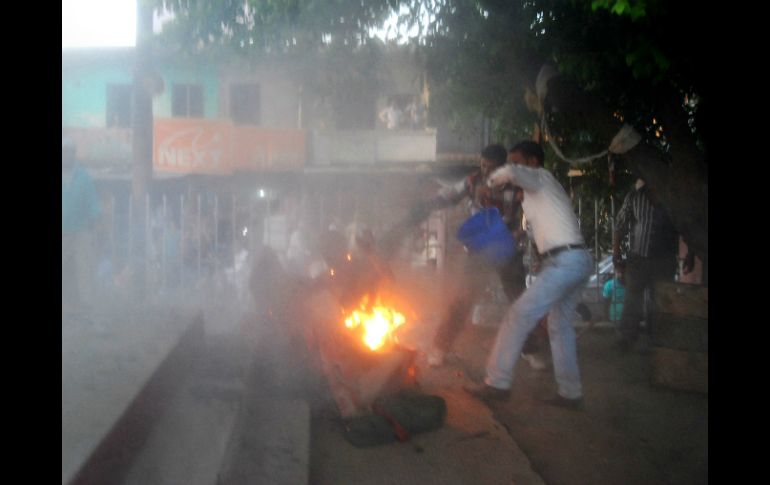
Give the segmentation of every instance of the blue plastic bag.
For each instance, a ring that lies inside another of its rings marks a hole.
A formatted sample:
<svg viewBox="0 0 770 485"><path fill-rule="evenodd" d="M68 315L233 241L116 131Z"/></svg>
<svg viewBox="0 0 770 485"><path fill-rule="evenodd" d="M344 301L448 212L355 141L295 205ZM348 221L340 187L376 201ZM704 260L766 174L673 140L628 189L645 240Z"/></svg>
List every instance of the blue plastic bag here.
<svg viewBox="0 0 770 485"><path fill-rule="evenodd" d="M513 236L503 220L497 208L492 207L482 209L464 222L457 231L457 236L470 252L480 254L491 263L495 265L501 265L506 263L514 256L516 246Z"/></svg>

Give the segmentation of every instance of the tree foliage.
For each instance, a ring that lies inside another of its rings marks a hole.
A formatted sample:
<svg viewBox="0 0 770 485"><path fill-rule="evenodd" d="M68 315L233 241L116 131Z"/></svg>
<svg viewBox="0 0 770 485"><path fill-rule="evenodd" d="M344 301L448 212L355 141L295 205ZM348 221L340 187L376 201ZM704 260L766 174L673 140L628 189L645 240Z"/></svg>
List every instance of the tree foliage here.
<svg viewBox="0 0 770 485"><path fill-rule="evenodd" d="M371 32L397 11L400 25L418 30L418 35L404 40L423 52L431 82L431 116L461 124L482 115L492 123L495 140L506 143L533 136L540 118L531 101L536 75L545 62L554 65L563 76L557 83L551 82L544 116L552 139L567 157L577 158L605 150L621 122L632 124L645 138L644 157L620 157L617 161L618 188L628 187L633 177L643 175L659 187L676 223L707 257L707 155L712 136L711 94L709 90L705 42L707 24L700 19L704 7L691 1L641 0L371 0L152 0L173 11L178 18L168 35L182 46L203 49L225 49L253 60L272 55L317 59L314 68L328 65L327 96L341 96L353 86L376 81L377 75L363 57L377 55L378 43L372 41ZM601 158L585 166L581 184L584 195L605 196L610 192L608 159ZM568 167L549 150L549 161L563 181ZM677 182L667 182L662 173L668 170Z"/></svg>
<svg viewBox="0 0 770 485"><path fill-rule="evenodd" d="M661 139L663 150L670 141L663 118L682 118L704 145L699 128L704 102L704 60L698 48L702 36L695 15L698 11L690 2L668 2L664 0L208 0L148 0L156 7L171 11L176 19L165 31L163 44L174 44L174 51L214 52L259 60L271 55L334 62L334 58L323 59L323 55L344 57L366 45L376 45L371 32L397 11L401 25L419 28L419 35L410 40L425 51L433 90L433 114L467 120L481 113L493 122L499 139L513 139L531 133L534 119L523 100L523 88L530 86L543 62L550 62L584 90L598 98L616 116ZM586 126L571 126L564 119L561 135L571 155L607 144ZM360 55L377 55L376 47L371 47ZM351 58L352 63L366 64Z"/></svg>

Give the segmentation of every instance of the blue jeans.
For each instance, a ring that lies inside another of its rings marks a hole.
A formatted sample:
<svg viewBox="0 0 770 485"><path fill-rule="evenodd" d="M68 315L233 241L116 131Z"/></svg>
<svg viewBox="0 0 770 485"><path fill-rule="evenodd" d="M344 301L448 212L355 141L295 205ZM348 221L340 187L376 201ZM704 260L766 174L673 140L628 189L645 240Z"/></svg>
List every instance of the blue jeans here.
<svg viewBox="0 0 770 485"><path fill-rule="evenodd" d="M503 320L487 363L485 384L502 389L510 389L514 376L514 368L527 337L543 316L548 315L548 330L552 353L554 371L559 394L566 398L574 399L582 396L582 388L577 359L576 340L572 320L583 289L593 269L593 259L587 251L582 249L574 249L561 252L543 261L542 269L535 281L509 309Z"/></svg>

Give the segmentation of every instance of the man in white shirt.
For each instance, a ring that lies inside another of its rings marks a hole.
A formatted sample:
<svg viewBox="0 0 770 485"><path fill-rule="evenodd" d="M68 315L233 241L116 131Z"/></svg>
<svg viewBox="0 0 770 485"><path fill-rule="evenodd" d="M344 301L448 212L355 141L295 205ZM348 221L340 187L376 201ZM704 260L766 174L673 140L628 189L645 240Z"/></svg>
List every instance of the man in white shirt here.
<svg viewBox="0 0 770 485"><path fill-rule="evenodd" d="M399 128L403 117L403 113L399 107L394 103L396 102L391 101L386 108L381 111L379 115L380 120L385 124L388 130L394 130Z"/></svg>
<svg viewBox="0 0 770 485"><path fill-rule="evenodd" d="M542 256L541 269L536 280L511 307L504 318L487 363L484 383L464 387L466 391L479 398L505 400L509 397L514 375L513 371L527 337L542 317L548 315L548 328L558 395L548 403L572 409L580 409L582 405L582 387L577 360L576 339L571 319L580 300L581 292L592 272L593 261L585 246L569 196L551 173L542 168L544 153L537 143L525 141L516 145L511 151L517 160L496 170L489 177L489 185L495 187L510 183L523 189L524 195L522 205L525 216L531 225L535 244Z"/></svg>

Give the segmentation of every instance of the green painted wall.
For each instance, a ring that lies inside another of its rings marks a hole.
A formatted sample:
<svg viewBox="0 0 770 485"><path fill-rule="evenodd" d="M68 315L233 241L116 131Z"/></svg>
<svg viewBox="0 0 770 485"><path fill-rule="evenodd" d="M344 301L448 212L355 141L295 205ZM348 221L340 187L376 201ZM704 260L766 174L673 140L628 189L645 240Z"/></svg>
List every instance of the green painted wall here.
<svg viewBox="0 0 770 485"><path fill-rule="evenodd" d="M73 127L106 127L106 93L108 84L130 84L132 80L131 66L121 65L90 65L71 67L62 67L62 126Z"/></svg>
<svg viewBox="0 0 770 485"><path fill-rule="evenodd" d="M219 88L218 71L215 67L205 70L181 67L165 67L159 71L164 81L165 88L162 94L154 98L153 105L153 113L156 118L166 118L171 116L172 85L176 83L185 84L200 84L203 88L204 118L219 118Z"/></svg>
<svg viewBox="0 0 770 485"><path fill-rule="evenodd" d="M62 72L62 127L106 127L106 93L108 84L131 84L133 80L133 64L130 60L116 58L113 62L102 60L93 63L81 62L67 64L63 57ZM165 84L163 93L153 98L153 113L155 118L171 117L171 87L174 83L199 84L203 86L204 118L218 118L219 110L218 72L216 68L204 70L182 67L164 67L157 68Z"/></svg>

